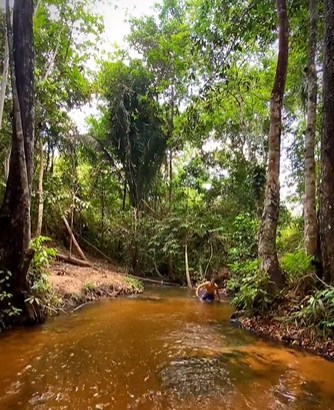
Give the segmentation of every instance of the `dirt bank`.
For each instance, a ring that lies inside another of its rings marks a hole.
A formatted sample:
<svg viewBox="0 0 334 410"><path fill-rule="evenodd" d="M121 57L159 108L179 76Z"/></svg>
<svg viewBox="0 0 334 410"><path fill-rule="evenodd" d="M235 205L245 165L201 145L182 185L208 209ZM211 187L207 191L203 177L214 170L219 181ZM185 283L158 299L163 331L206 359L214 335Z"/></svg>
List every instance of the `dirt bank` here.
<svg viewBox="0 0 334 410"><path fill-rule="evenodd" d="M59 306L63 309L68 309L73 308L83 303L96 300L105 297L115 297L122 295L137 293L142 292L142 286L140 282L117 271L112 265L102 262L94 262L91 267L81 267L68 264L63 262L56 261L50 266L49 273L49 282L55 292L56 298L59 299Z"/></svg>
<svg viewBox="0 0 334 410"><path fill-rule="evenodd" d="M246 329L259 336L281 343L295 347L304 349L330 360L334 360L334 343L332 339L322 339L314 333L313 329L309 328L301 328L292 323L285 323L278 317L268 316L266 317L240 317L237 321L242 328Z"/></svg>

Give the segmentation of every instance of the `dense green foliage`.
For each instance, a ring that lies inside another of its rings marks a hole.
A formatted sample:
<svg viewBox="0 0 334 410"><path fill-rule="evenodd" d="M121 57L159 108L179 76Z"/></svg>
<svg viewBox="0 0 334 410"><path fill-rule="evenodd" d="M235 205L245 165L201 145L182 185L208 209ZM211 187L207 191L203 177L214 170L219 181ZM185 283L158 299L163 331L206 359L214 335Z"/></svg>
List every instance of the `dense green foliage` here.
<svg viewBox="0 0 334 410"><path fill-rule="evenodd" d="M227 290L234 294L233 303L237 309L246 310L254 314L257 313L263 313L267 311L273 303L273 299L268 290L268 278L259 271L259 264L258 259L243 263L236 263L231 266L232 276L227 282Z"/></svg>
<svg viewBox="0 0 334 410"><path fill-rule="evenodd" d="M295 320L301 327L305 327L305 326L311 330L313 336L316 336L320 333L324 338L333 337L334 321L334 287L329 287L323 290L318 290L304 299L300 307L300 309L291 316L291 320Z"/></svg>
<svg viewBox="0 0 334 410"><path fill-rule="evenodd" d="M51 286L48 281L48 269L50 264L56 255L56 250L48 246L48 241L49 243L51 238L40 236L32 240L31 246L34 251L34 256L28 274L28 279L31 291L31 295L26 300L33 307L36 303L40 308L40 320L52 313L55 312L58 305L58 301Z"/></svg>
<svg viewBox="0 0 334 410"><path fill-rule="evenodd" d="M21 310L15 307L12 302L13 295L8 291L9 283L8 283L11 276L11 273L7 271L0 271L0 302L3 307L0 313L0 331L5 328L6 318L14 316L18 316L21 312Z"/></svg>

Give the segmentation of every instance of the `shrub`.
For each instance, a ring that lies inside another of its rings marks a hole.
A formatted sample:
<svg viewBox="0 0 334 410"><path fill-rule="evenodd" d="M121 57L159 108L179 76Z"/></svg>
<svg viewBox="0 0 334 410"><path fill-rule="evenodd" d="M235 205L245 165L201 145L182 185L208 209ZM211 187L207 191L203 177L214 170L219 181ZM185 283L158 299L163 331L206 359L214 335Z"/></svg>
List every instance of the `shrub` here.
<svg viewBox="0 0 334 410"><path fill-rule="evenodd" d="M301 248L303 244L303 227L300 221L296 219L296 221L280 229L279 230L277 236L277 249L279 254L281 255L285 253L292 253Z"/></svg>
<svg viewBox="0 0 334 410"><path fill-rule="evenodd" d="M292 315L291 319L296 321L300 325L310 327L320 334L324 337L333 337L334 333L334 287L329 285L326 289L317 291L313 294L306 297L301 305L300 310Z"/></svg>
<svg viewBox="0 0 334 410"><path fill-rule="evenodd" d="M31 248L35 251L34 255L30 269L30 273L37 273L35 274L47 273L46 268L48 268L50 262L56 255L56 250L45 245L52 240L51 239L43 236L38 237L33 239L31 243Z"/></svg>
<svg viewBox="0 0 334 410"><path fill-rule="evenodd" d="M40 306L39 313L39 320L44 320L48 314L54 311L59 302L48 280L48 273L47 269L51 260L56 256L56 252L54 248L50 248L45 244L51 241L51 238L40 236L33 239L30 245L35 252L28 274L28 279L31 291L31 295L25 300L32 305L32 309L36 305Z"/></svg>
<svg viewBox="0 0 334 410"><path fill-rule="evenodd" d="M133 277L127 276L125 277L125 281L129 287L130 287L132 291L138 292L142 292L144 289L143 283L139 280Z"/></svg>
<svg viewBox="0 0 334 410"><path fill-rule="evenodd" d="M269 310L270 307L273 302L273 298L268 291L268 277L259 271L259 260L255 260L242 263L236 263L229 266L232 272L232 276L227 282L226 289L234 294L232 302L235 307L240 310L246 310L254 314L260 313L262 314Z"/></svg>
<svg viewBox="0 0 334 410"><path fill-rule="evenodd" d="M257 234L259 225L259 221L255 219L248 213L238 215L233 222L233 232L231 237L232 241L231 245L232 245L228 252L229 258L233 260L245 260L256 257L257 249Z"/></svg>
<svg viewBox="0 0 334 410"><path fill-rule="evenodd" d="M0 271L0 308L1 306L0 313L0 331L5 328L6 319L15 316L20 316L21 310L12 305L11 298L12 300L13 295L7 291L9 286L9 282L11 277L11 272L7 271Z"/></svg>
<svg viewBox="0 0 334 410"><path fill-rule="evenodd" d="M86 293L92 293L96 291L97 287L95 284L88 282L86 283L82 286L82 289L85 294Z"/></svg>
<svg viewBox="0 0 334 410"><path fill-rule="evenodd" d="M306 255L303 250L299 250L293 253L288 253L282 256L280 259L281 266L286 275L287 280L289 284L293 284L300 279L312 272L312 257Z"/></svg>

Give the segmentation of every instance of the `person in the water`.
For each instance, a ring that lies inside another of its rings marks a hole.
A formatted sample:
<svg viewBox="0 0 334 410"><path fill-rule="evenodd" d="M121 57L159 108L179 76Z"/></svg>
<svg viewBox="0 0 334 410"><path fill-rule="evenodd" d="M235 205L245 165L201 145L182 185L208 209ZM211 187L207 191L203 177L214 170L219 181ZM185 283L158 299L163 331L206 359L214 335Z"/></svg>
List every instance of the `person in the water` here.
<svg viewBox="0 0 334 410"><path fill-rule="evenodd" d="M214 278L209 281L207 281L199 285L196 290L196 296L202 301L208 302L212 302L215 300L215 296L216 294L219 301L220 301L219 287L218 286L215 282ZM204 291L205 292L201 295L200 296L200 291Z"/></svg>

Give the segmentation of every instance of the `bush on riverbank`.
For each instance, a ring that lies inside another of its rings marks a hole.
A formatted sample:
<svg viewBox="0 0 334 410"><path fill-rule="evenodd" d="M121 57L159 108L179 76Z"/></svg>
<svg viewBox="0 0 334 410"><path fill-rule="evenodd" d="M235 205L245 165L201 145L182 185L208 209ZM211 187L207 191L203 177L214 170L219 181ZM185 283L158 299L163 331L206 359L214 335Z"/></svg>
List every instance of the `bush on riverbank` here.
<svg viewBox="0 0 334 410"><path fill-rule="evenodd" d="M239 310L245 310L253 314L263 314L268 310L273 301L273 298L268 291L268 278L259 271L259 264L258 259L241 263L237 263L230 265L232 274L226 283L226 288L229 293L233 295L232 303Z"/></svg>
<svg viewBox="0 0 334 410"><path fill-rule="evenodd" d="M334 287L323 283L314 273L311 260L301 249L296 251L283 254L280 258L280 263L284 271L286 282L285 289L273 296L268 290L268 279L259 272L259 262L255 260L230 265L232 274L226 285L228 290L233 296L232 302L238 310L246 310L246 317L253 318L250 322L246 319L242 320L242 325L256 332L270 336L274 325L276 329L274 339L279 333L281 338L288 340L290 336L286 336L287 329L293 329L294 336L289 340L295 344L301 344L305 338L309 340L308 344L323 342L334 337Z"/></svg>

